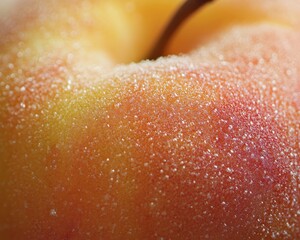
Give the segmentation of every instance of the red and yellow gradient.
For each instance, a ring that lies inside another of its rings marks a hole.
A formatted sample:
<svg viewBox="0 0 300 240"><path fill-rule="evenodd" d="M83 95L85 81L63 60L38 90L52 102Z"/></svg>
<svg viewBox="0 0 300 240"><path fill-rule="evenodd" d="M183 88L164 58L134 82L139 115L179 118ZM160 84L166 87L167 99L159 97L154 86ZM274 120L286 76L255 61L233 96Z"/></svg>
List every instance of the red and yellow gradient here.
<svg viewBox="0 0 300 240"><path fill-rule="evenodd" d="M221 0L207 7L187 22L172 41L166 53L193 52L186 55L162 58L158 60L125 65L116 65L140 59L146 54L170 16L180 4L180 1L84 1L51 1L19 3L5 20L1 22L0 59L0 239L7 239L251 239L300 239L300 80L300 36L298 14L300 7L298 1L264 0L255 4L251 1Z"/></svg>

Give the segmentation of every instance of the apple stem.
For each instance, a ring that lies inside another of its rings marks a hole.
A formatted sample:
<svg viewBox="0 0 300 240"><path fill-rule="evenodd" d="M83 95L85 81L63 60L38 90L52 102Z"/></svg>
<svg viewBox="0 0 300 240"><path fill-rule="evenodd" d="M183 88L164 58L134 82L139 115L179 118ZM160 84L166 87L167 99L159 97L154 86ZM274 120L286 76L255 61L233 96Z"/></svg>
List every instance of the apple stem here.
<svg viewBox="0 0 300 240"><path fill-rule="evenodd" d="M183 22L197 10L209 2L211 2L214 0L186 0L181 7L180 7L172 18L157 42L154 46L154 47L148 56L147 59L153 60L156 59L161 56L167 44L174 33Z"/></svg>

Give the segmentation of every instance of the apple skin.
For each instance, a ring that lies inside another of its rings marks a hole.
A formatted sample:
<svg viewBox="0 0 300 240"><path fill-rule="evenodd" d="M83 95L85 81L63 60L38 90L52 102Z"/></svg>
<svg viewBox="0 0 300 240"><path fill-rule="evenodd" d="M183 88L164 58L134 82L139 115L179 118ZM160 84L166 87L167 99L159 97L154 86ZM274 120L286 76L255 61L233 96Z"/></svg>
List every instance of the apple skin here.
<svg viewBox="0 0 300 240"><path fill-rule="evenodd" d="M218 2L190 21L173 40L167 53L195 49L191 54L126 65L115 64L141 58L147 51L165 21L180 1L133 2L129 16L126 1L91 1L81 5L76 1L71 7L67 1L29 2L27 7L14 10L11 19L1 22L0 69L0 235L1 239L260 239L300 239L300 95L300 37L297 11L299 4L295 1L260 1L256 7L259 17L249 10L253 5L250 0L241 2L230 0ZM210 12L215 9L229 16L230 9L249 9L239 25L240 14L217 27ZM100 17L96 13L86 16L93 9L105 9L113 28L99 27L99 36L94 34ZM127 51L124 56L114 49L123 37L120 22L131 34ZM189 28L206 20L211 28L192 32ZM158 14L152 22L148 16L150 7ZM291 14L283 14L274 9L288 9ZM192 34L203 39L196 42L191 40ZM110 18L112 12L121 18ZM101 40L101 34L112 36ZM136 26L135 19L144 23Z"/></svg>

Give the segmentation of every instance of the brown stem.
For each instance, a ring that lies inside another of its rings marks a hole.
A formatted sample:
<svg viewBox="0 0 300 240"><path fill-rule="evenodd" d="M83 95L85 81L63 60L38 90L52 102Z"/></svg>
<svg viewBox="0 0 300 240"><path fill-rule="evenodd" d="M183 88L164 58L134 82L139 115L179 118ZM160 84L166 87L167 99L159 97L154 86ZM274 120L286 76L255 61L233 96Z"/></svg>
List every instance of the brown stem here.
<svg viewBox="0 0 300 240"><path fill-rule="evenodd" d="M161 56L167 44L174 33L183 22L197 10L201 7L208 3L214 1L212 0L186 0L183 4L178 10L170 21L166 28L160 37L158 41L154 46L154 47L146 59L150 59L151 60L156 59Z"/></svg>

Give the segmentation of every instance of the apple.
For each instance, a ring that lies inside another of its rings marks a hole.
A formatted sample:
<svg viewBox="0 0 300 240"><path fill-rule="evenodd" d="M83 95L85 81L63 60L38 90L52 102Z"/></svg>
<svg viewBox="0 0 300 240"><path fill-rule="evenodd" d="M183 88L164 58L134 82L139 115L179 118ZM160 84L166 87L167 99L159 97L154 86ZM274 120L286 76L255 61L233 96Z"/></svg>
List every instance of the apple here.
<svg viewBox="0 0 300 240"><path fill-rule="evenodd" d="M40 1L29 0L25 1L3 1L1 13L0 34L0 239L173 239L300 239L300 39L299 0L265 0L259 1L220 0L204 6L181 26L165 48L161 58L152 61L145 59L171 17L182 4L180 0L108 0Z"/></svg>

